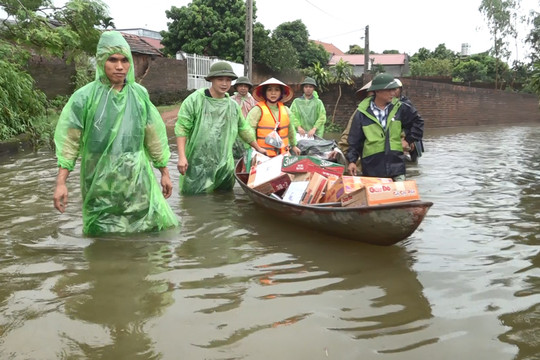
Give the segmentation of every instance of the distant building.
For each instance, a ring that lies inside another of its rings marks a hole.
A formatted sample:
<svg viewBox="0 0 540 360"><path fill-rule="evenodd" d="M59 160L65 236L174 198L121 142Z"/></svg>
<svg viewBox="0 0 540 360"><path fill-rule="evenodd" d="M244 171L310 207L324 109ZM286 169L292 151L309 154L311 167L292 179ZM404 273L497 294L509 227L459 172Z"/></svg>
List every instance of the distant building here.
<svg viewBox="0 0 540 360"><path fill-rule="evenodd" d="M320 42L322 41L313 40L314 43L320 45L322 45L325 50L332 56L337 55L345 55L345 53L339 49L334 45L330 43Z"/></svg>
<svg viewBox="0 0 540 360"><path fill-rule="evenodd" d="M155 48L159 50L165 47L161 43L162 37L159 31L150 30L142 28L129 28L125 29L114 29L117 31L121 32L125 34L129 34L137 36L151 45Z"/></svg>
<svg viewBox="0 0 540 360"><path fill-rule="evenodd" d="M376 65L380 65L384 68L386 72L396 77L401 77L409 74L410 70L409 63L409 56L406 54L369 54L370 63L368 70ZM341 59L349 63L353 68L353 76L359 77L363 75L365 71L364 68L364 63L365 59L364 54L358 54L350 55L344 54L346 55L335 55L329 60L329 65L334 65Z"/></svg>

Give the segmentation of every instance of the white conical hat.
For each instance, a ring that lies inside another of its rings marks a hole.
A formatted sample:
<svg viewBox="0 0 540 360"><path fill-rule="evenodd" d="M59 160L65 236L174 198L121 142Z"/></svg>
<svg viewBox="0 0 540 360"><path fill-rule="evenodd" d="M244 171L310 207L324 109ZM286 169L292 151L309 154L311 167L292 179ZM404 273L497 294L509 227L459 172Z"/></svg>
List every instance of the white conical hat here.
<svg viewBox="0 0 540 360"><path fill-rule="evenodd" d="M256 101L265 101L263 91L266 86L271 84L276 85L280 85L282 89L282 98L280 101L284 103L292 99L294 94L291 88L287 85L279 80L275 78L271 78L256 86L252 94Z"/></svg>

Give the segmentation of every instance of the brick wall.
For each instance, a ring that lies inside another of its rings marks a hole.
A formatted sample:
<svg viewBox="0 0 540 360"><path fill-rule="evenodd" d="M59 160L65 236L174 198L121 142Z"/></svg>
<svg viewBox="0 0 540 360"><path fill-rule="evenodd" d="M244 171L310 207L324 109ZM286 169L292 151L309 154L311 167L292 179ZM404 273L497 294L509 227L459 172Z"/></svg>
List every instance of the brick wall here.
<svg viewBox="0 0 540 360"><path fill-rule="evenodd" d="M487 125L492 124L511 124L533 122L540 122L540 114L538 97L534 95L519 94L484 88L477 88L406 78L401 78L404 85L404 92L411 100L426 122L426 128ZM192 92L186 90L187 78L186 60L156 57L145 63L146 70L139 82L148 89L152 101L158 105L176 103ZM45 60L37 57L29 66L30 72L36 79L36 86L44 91L50 99L57 95L68 95L72 92L70 80L74 70L72 66L68 66L61 60ZM335 122L344 127L357 106L355 90L361 87L360 83L353 86L341 85L341 97L336 111ZM332 116L339 93L338 85L333 85L319 96L325 105L328 117ZM302 92L299 84L304 78L297 73L285 72L278 79L290 85L294 89L295 97L300 96ZM269 78L269 74L252 76L259 81L252 81L256 84Z"/></svg>
<svg viewBox="0 0 540 360"><path fill-rule="evenodd" d="M404 86L404 94L409 97L421 115L425 119L427 128L462 126L472 126L496 124L508 124L540 122L539 98L534 95L512 93L498 90L461 86L402 78Z"/></svg>

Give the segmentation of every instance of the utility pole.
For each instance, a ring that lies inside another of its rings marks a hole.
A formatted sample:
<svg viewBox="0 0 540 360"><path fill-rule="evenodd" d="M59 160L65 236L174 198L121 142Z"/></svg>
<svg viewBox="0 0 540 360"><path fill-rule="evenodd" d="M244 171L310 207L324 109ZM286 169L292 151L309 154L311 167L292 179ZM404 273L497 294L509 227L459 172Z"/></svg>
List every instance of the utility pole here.
<svg viewBox="0 0 540 360"><path fill-rule="evenodd" d="M253 34L253 27L252 29L253 21L253 0L246 0L246 21L245 40L244 63L244 76L247 76L251 81L252 77L252 58L253 40L252 42Z"/></svg>
<svg viewBox="0 0 540 360"><path fill-rule="evenodd" d="M364 40L365 38L364 55L364 78L365 80L369 70L369 61L370 63L369 56L369 26L368 24L365 28L365 33Z"/></svg>

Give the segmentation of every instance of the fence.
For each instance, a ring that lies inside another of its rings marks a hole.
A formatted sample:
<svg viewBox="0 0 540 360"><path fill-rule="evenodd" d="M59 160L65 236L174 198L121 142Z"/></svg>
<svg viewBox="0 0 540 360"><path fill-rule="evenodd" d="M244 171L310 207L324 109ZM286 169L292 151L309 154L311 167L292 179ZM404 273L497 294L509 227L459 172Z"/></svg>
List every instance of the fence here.
<svg viewBox="0 0 540 360"><path fill-rule="evenodd" d="M212 64L219 61L225 61L214 57L210 57L194 54L189 54L183 53L180 55L187 60L187 89L191 90L209 87L211 84L204 79L209 72ZM244 71L244 66L245 65L227 61L232 67L234 72L239 76L243 75Z"/></svg>

